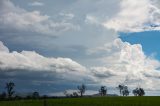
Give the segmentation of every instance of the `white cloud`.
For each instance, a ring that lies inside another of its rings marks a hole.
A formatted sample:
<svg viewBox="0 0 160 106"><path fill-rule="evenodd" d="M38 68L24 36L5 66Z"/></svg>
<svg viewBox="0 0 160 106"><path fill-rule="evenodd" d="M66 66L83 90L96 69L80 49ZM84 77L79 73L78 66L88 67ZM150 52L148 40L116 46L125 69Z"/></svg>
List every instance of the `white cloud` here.
<svg viewBox="0 0 160 106"><path fill-rule="evenodd" d="M26 71L37 72L51 73L52 74L58 75L65 79L70 80L74 80L79 81L83 80L84 76L88 76L88 73L85 67L76 62L69 58L63 58L59 57L57 58L49 57L51 58L45 57L33 51L24 51L20 52L12 51L14 52L9 52L8 48L6 46L5 47L1 41L0 43L0 67L1 73L13 70L14 73L14 70ZM72 77L72 78L70 77L71 75Z"/></svg>
<svg viewBox="0 0 160 106"><path fill-rule="evenodd" d="M118 85L119 83L123 83L127 85L131 88L136 87L140 85L146 89L155 90L159 90L160 88L160 81L159 83L160 74L159 70L157 70L160 66L160 62L152 57L147 57L143 52L142 48L140 44L136 44L132 45L126 42L122 42L121 39L116 39L113 43L107 44L105 44L105 46L98 48L94 49L94 52L90 52L90 56L91 55L102 52L102 54L98 56L97 62L102 62L105 64L103 65L97 66L93 66L89 68L87 68L74 61L69 58L63 58L61 57L57 58L49 57L45 57L33 51L29 51L15 52L17 51L10 52L6 46L5 47L1 41L0 44L0 74L8 72L5 76L7 75L12 76L17 76L24 71L25 72L30 73L30 72L39 74L43 73L43 76L47 77L49 75L52 80L51 76L53 76L53 80L60 81L58 80L63 79L66 81L72 81L70 82L76 81L80 83L84 82L87 84L106 85L110 87L114 87ZM36 79L42 81L40 82L44 82L39 79ZM27 73L25 77L29 76L27 75ZM43 78L42 75L41 78ZM32 75L33 76L36 74ZM14 77L17 78L19 77Z"/></svg>
<svg viewBox="0 0 160 106"><path fill-rule="evenodd" d="M79 30L79 26L77 26L71 23L67 22L62 22L64 21L59 22L53 21L50 16L46 15L42 15L39 11L32 11L30 12L19 7L15 5L9 0L1 0L0 3L0 20L1 28L8 28L25 31L35 32L43 34L52 35L56 35L60 33L62 33L69 30Z"/></svg>
<svg viewBox="0 0 160 106"><path fill-rule="evenodd" d="M7 52L8 54L9 50L6 46L5 47L1 41L0 42L0 51L3 52Z"/></svg>
<svg viewBox="0 0 160 106"><path fill-rule="evenodd" d="M100 82L104 84L108 84L112 86L114 85L115 86L120 83L122 83L126 84L131 87L135 87L139 85L140 85L146 89L160 89L160 84L159 80L160 76L160 71L156 69L160 67L160 62L152 57L149 57L145 55L140 44L136 44L132 45L127 42L122 42L121 39L117 39L112 43L108 44L104 44L106 45L102 47L96 47L98 48L89 51L93 51L88 53L93 54L101 53L100 57L96 60L99 62L103 62L105 64L104 66L96 67L92 67L91 69L91 73L93 73L93 75L98 78ZM155 82L156 80L156 84Z"/></svg>
<svg viewBox="0 0 160 106"><path fill-rule="evenodd" d="M80 24L84 24L83 21L92 24L90 27L94 27L93 29L89 29L88 26L84 28L83 32L79 35L85 35L81 38L75 39L74 43L80 42L80 44L88 45L88 41L92 47L96 45L100 45L104 40L110 42L118 36L114 31L131 32L135 32L149 30L158 30L159 26L155 26L160 23L159 20L159 10L151 1L147 0L118 0L108 1L104 0L98 1L88 9L92 1L88 1L84 0L75 2L75 4L71 5L69 11L73 10L74 14L65 12L60 13L59 15L66 18L60 22L55 22L49 18L52 18L48 15L44 15L38 11L32 11L30 12L19 7L15 5L9 0L0 0L0 21L1 27L12 28L19 30L31 31L40 33L44 34L48 34L52 35L54 33L64 32L70 30L76 30L80 28L67 21L78 17L75 21L79 21ZM158 61L151 57L147 57L144 53L140 44L136 44L132 45L126 42L122 42L120 39L116 39L115 41L109 44L108 43L101 47L94 49L89 50L88 54L93 55L97 54L100 57L96 60L96 64L103 63L103 65L95 66L88 69L76 62L68 58L61 58L45 57L33 51L9 52L8 48L4 46L2 42L0 42L0 70L4 72L8 70L26 70L30 72L42 72L51 74L59 75L65 79L73 81L87 78L99 82L95 84L100 84L102 83L109 86L116 86L120 83L124 82L124 83L134 87L141 83L144 88L153 89L159 89L160 81L159 83L160 74L157 69L160 65L159 61ZM99 39L102 36L94 36L95 41L93 44L93 36L89 37L84 34L84 32L91 31L88 35L98 33L103 34L101 28L92 26L93 24L104 25L108 29L114 29L115 31L106 30L103 35L105 35L103 38ZM67 38L60 43L66 43L63 45L67 45L67 43L71 43L71 39L66 37ZM116 7L120 2L120 9ZM78 16L73 15L78 13ZM84 14L88 14L85 17ZM93 64L91 63L88 62L88 64ZM85 38L86 36L86 42L84 38Z"/></svg>
<svg viewBox="0 0 160 106"><path fill-rule="evenodd" d="M43 6L45 4L43 3L38 1L34 1L34 2L28 4L31 6Z"/></svg>
<svg viewBox="0 0 160 106"><path fill-rule="evenodd" d="M160 14L160 9L157 7L156 7L155 0L122 0L120 4L120 9L118 13L113 17L102 23L106 28L110 29L114 29L115 31L122 32L137 32L153 30L160 30L160 18L159 20Z"/></svg>

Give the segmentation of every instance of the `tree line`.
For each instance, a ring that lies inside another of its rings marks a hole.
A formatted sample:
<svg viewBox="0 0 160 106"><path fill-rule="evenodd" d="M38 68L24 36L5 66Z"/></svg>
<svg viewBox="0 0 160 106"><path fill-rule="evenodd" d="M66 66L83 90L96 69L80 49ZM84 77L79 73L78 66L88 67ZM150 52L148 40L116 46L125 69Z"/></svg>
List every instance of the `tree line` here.
<svg viewBox="0 0 160 106"><path fill-rule="evenodd" d="M15 83L13 82L7 82L5 86L6 92L4 92L0 93L0 100L8 100L21 99L22 97L18 95L16 95L16 93L14 89L15 87ZM23 99L38 99L40 97L39 92L35 92L37 91L34 92L30 95L25 96L27 97L23 97Z"/></svg>
<svg viewBox="0 0 160 106"><path fill-rule="evenodd" d="M85 87L87 86L83 84L79 86L77 86L78 91L76 93L75 91L72 93L67 93L67 91L66 91L63 93L67 96L65 97L76 97L80 96L78 95L79 93L81 98L83 96L85 92L87 87ZM129 90L127 86L122 84L119 84L121 85L117 85L119 86L115 88L119 89L120 95L121 96L129 96L130 91ZM132 92L134 96L144 96L145 94L145 92L143 88L139 87L138 87L134 89L133 88ZM99 90L99 95L102 96L107 96L107 87L105 86L101 86Z"/></svg>
<svg viewBox="0 0 160 106"><path fill-rule="evenodd" d="M17 95L16 94L15 89L14 91L15 85L15 83L13 82L7 82L5 86L6 92L4 92L0 93L0 99L2 100L7 99L11 100L9 99L16 99L23 98ZM64 95L67 97L83 97L87 89L87 86L84 84L80 84L82 85L77 86L77 92L74 91L73 93L69 93L66 91L64 91ZM119 89L120 96L129 96L130 92L127 86L122 84L119 85L115 88ZM145 94L145 92L143 88L139 87L138 87L134 89L133 88L132 92L134 96L144 96ZM43 98L47 98L47 95L45 95L42 97L40 97L39 92L34 92L30 95L28 95L24 98L29 99L34 99ZM100 96L107 96L108 92L107 94L107 87L105 86L101 86L99 90L98 89L99 95Z"/></svg>

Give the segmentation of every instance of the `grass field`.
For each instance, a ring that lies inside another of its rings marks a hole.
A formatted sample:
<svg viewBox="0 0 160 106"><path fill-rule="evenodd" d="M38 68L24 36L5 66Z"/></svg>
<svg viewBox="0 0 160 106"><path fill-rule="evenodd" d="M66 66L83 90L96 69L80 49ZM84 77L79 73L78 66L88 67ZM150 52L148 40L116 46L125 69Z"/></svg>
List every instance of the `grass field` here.
<svg viewBox="0 0 160 106"><path fill-rule="evenodd" d="M53 99L47 99L47 105L44 105L44 100L25 100L9 101L0 101L0 106L160 106L160 97L149 97L145 96L147 97L102 97L86 98L69 98Z"/></svg>

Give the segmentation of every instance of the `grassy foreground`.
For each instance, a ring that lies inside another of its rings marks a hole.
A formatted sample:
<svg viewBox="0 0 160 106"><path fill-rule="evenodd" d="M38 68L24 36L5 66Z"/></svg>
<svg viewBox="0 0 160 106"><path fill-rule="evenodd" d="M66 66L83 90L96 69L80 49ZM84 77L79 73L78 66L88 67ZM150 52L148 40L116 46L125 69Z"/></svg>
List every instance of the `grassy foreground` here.
<svg viewBox="0 0 160 106"><path fill-rule="evenodd" d="M160 106L160 97L95 97L93 98L69 98L53 99L47 99L47 105L45 105L44 100L25 100L9 101L0 101L0 106Z"/></svg>

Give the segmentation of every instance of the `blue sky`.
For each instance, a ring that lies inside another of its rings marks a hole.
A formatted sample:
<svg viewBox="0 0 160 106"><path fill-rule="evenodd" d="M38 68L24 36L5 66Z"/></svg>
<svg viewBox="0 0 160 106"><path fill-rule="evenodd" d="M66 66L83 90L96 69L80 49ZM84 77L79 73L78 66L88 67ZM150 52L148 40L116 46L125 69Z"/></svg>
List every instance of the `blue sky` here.
<svg viewBox="0 0 160 106"><path fill-rule="evenodd" d="M76 90L76 86L83 83L87 85L90 93L97 93L100 86L104 85L108 87L110 93L119 93L115 88L118 84L123 84L128 86L132 90L138 86L142 87L149 93L145 95L159 95L158 91L160 90L160 51L159 47L160 21L160 4L158 0L110 0L63 0L0 0L0 83L0 92L4 91L4 84L9 81L14 81L16 85L16 89L19 93L24 92L29 92L38 91L42 94L56 94L61 93L65 90L71 91ZM43 87L47 85L47 90Z"/></svg>
<svg viewBox="0 0 160 106"><path fill-rule="evenodd" d="M160 32L158 31L146 31L146 32L130 33L122 33L120 34L120 38L124 41L128 42L132 44L141 44L143 48L144 53L149 56L150 55L154 55L155 58L159 60L160 60L160 51L159 47L160 41L159 43L160 36Z"/></svg>

